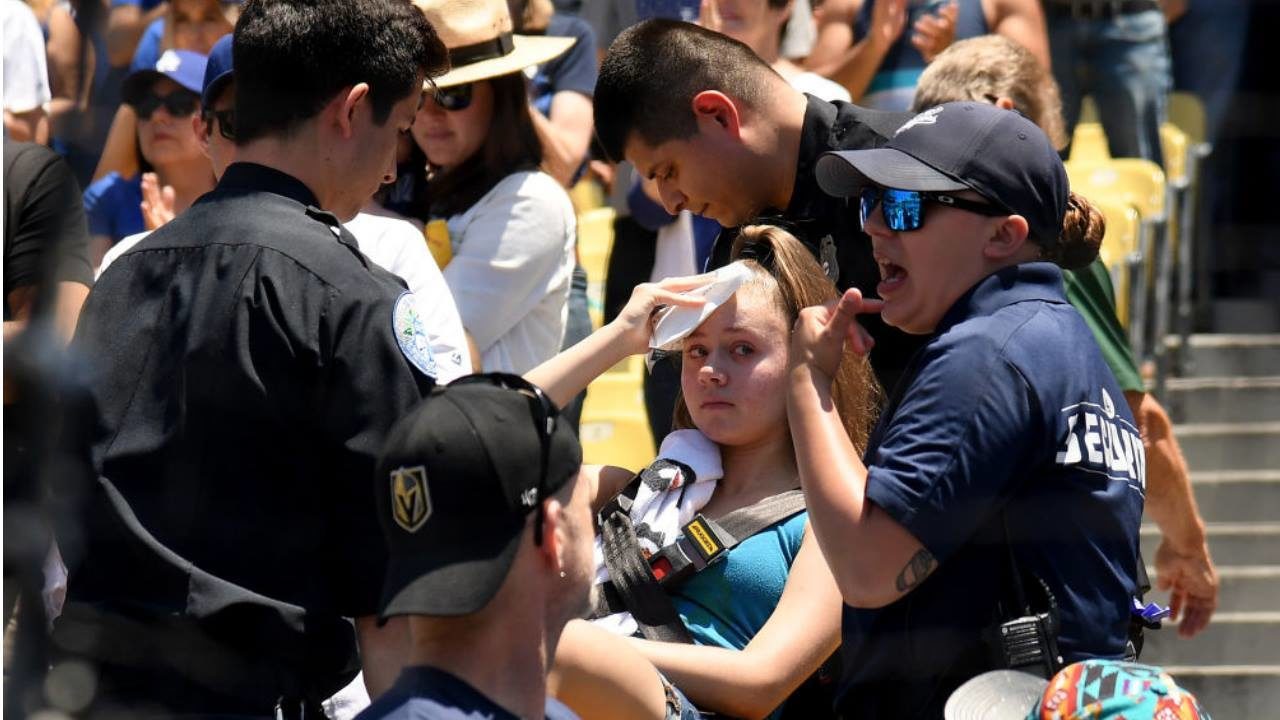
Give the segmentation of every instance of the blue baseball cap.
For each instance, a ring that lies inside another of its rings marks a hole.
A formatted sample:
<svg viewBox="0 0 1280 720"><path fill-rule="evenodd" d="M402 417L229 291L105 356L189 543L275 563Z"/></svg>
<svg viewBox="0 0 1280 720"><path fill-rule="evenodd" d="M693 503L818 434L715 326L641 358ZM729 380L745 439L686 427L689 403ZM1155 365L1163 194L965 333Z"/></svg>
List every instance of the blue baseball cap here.
<svg viewBox="0 0 1280 720"><path fill-rule="evenodd" d="M1032 238L1046 248L1057 242L1068 203L1069 183L1062 161L1043 130L1019 113L982 102L949 102L923 111L904 123L883 148L825 153L816 165L817 182L827 194L839 197L857 196L868 185L908 190L946 192L970 189L1027 220Z"/></svg>
<svg viewBox="0 0 1280 720"><path fill-rule="evenodd" d="M211 50L203 77L202 104L207 107L212 107L214 101L224 88L233 78L233 55L232 51L233 35L227 34L217 41Z"/></svg>
<svg viewBox="0 0 1280 720"><path fill-rule="evenodd" d="M170 49L164 52L157 61L154 69L138 70L127 76L122 85L122 100L131 105L135 105L144 97L158 79L167 78L175 82L182 87L198 94L201 90L201 84L207 64L207 56L196 52Z"/></svg>

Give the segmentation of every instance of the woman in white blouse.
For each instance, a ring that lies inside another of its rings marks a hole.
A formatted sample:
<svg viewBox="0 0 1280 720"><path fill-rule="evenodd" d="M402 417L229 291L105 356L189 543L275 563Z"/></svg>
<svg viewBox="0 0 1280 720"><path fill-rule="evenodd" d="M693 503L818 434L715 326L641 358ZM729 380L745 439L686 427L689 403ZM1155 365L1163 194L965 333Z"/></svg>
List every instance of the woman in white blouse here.
<svg viewBox="0 0 1280 720"><path fill-rule="evenodd" d="M513 36L505 2L463 3L456 0L431 0L418 3L450 50L454 69L430 86L411 131L427 160L425 190L419 202L419 216L426 221L445 220L448 229L449 251L438 257L465 326L478 348L484 370L523 373L556 354L562 346L576 237L575 213L567 193L557 181L539 169L543 153L531 119L524 69L561 54L573 39ZM480 23L477 14L492 15Z"/></svg>

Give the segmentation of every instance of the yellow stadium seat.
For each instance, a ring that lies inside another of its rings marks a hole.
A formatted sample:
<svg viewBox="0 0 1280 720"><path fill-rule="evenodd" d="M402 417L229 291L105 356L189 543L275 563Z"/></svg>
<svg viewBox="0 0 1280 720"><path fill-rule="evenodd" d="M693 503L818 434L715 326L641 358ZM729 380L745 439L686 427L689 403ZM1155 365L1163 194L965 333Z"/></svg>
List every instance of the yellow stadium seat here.
<svg viewBox="0 0 1280 720"><path fill-rule="evenodd" d="M576 213L581 214L604 206L605 198L603 189L599 181L590 176L583 176L568 192Z"/></svg>
<svg viewBox="0 0 1280 720"><path fill-rule="evenodd" d="M1125 328L1129 327L1131 297L1130 267L1140 263L1139 240L1140 219L1136 209L1128 203L1102 199L1089 199L1106 219L1106 228L1100 254L1102 261L1109 271L1115 291L1117 317Z"/></svg>
<svg viewBox="0 0 1280 720"><path fill-rule="evenodd" d="M1170 93L1168 107L1168 120L1186 133L1192 145L1206 142L1207 123L1205 110L1202 102L1194 93L1178 91Z"/></svg>
<svg viewBox="0 0 1280 720"><path fill-rule="evenodd" d="M1100 123L1094 122L1082 122L1077 124L1073 134L1070 157L1071 161L1104 161L1110 159L1110 154L1106 136Z"/></svg>
<svg viewBox="0 0 1280 720"><path fill-rule="evenodd" d="M581 419L579 436L582 443L585 463L613 465L638 470L648 465L654 458L656 452L646 413L643 395L644 359L640 356L632 356L625 359L598 377L589 385Z"/></svg>
<svg viewBox="0 0 1280 720"><path fill-rule="evenodd" d="M1164 173L1156 163L1141 159L1119 158L1101 162L1067 162L1066 166L1072 189L1091 199L1128 203L1136 209L1140 217L1139 249L1133 281L1129 319L1131 343L1139 360L1144 359L1152 347L1148 325L1151 291L1157 280L1157 268L1161 267L1168 249L1166 238L1168 199ZM1163 320L1157 318L1156 327L1162 327Z"/></svg>
<svg viewBox="0 0 1280 720"><path fill-rule="evenodd" d="M613 226L615 211L608 207L601 207L579 214L577 218L577 237L578 257L587 274L588 280L588 306L594 327L599 328L602 324L603 312L603 291L609 258L613 241Z"/></svg>

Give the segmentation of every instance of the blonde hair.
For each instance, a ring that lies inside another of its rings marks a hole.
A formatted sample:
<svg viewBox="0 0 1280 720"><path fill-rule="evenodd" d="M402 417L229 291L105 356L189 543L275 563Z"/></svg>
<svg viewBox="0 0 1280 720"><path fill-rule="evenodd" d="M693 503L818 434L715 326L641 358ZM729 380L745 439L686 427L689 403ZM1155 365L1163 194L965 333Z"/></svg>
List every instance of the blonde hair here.
<svg viewBox="0 0 1280 720"><path fill-rule="evenodd" d="M1060 150L1067 145L1059 89L1053 77L1025 47L1003 36L991 34L957 41L936 57L925 69L918 82L912 109L917 112L946 102L965 100L993 103L1000 97L1006 97L1013 101L1015 108L1043 130L1055 148Z"/></svg>
<svg viewBox="0 0 1280 720"><path fill-rule="evenodd" d="M757 276L748 284L770 293L789 326L794 323L803 308L824 303L839 297L840 293L827 277L809 250L789 232L774 226L758 225L743 228L733 246L731 256L745 261ZM847 351L833 379L833 400L852 443L860 453L865 449L870 432L876 420L882 397L881 389L872 372L867 358ZM694 428L694 424L682 395L677 395L673 426L680 429Z"/></svg>

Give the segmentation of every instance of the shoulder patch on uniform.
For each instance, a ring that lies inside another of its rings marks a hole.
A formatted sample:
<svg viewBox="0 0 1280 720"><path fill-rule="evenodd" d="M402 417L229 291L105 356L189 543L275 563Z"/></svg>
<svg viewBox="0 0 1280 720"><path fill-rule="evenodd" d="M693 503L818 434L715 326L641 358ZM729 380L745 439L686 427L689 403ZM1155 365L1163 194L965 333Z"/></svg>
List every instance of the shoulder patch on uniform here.
<svg viewBox="0 0 1280 720"><path fill-rule="evenodd" d="M415 295L409 291L401 294L394 305L392 321L393 331L402 353L411 364L426 375L434 379L439 377L438 368L430 347L430 342L419 313Z"/></svg>

